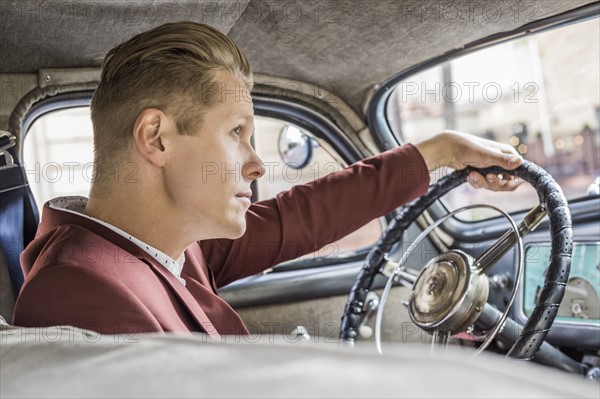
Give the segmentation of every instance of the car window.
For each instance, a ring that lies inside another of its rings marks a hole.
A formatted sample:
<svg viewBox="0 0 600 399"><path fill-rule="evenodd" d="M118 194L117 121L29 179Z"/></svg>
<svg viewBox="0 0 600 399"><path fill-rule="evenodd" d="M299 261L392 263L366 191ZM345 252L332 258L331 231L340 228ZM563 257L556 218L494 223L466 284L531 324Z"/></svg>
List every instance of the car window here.
<svg viewBox="0 0 600 399"><path fill-rule="evenodd" d="M598 72L600 60L600 24L594 19L504 43L457 58L411 76L399 83L388 103L388 118L393 131L402 142L418 141L446 129L458 130L510 144L525 158L539 165L553 175L569 200L597 193L597 178L600 174L600 98L600 89ZM486 190L476 190L465 184L446 195L442 200L452 209L474 203L496 204L501 203L507 211L525 210L537 203L537 195L531 186L524 184L513 193L493 193ZM472 220L481 220L493 215L488 210L475 210L460 216ZM431 177L436 179L443 175L442 170Z"/></svg>
<svg viewBox="0 0 600 399"><path fill-rule="evenodd" d="M256 117L254 140L255 147L265 166L266 173L258 182L258 200L272 198L280 192L291 189L295 185L307 183L342 169L346 166L338 155L324 140L320 140L310 133L292 124L277 119L264 117ZM307 255L302 258L321 258L348 254L367 247L375 243L382 231L382 221L376 219L335 243L330 244L313 254Z"/></svg>
<svg viewBox="0 0 600 399"><path fill-rule="evenodd" d="M54 111L43 115L32 124L26 136L23 149L23 157L26 174L40 213L44 203L53 198L60 196L75 195L88 196L93 176L93 130L88 106ZM335 151L322 140L318 140L308 132L279 119L255 116L254 146L265 165L266 173L254 188L258 200L265 200L296 185L306 183L341 169L345 166ZM376 219L342 239L300 259L313 259L321 261L325 259L350 255L375 243L382 231L382 221ZM302 158L302 162L292 162L302 157L301 146L297 146L299 138L310 151L309 156ZM287 148L279 148L287 143Z"/></svg>
<svg viewBox="0 0 600 399"><path fill-rule="evenodd" d="M23 148L23 161L28 181L40 213L44 203L53 198L60 196L79 195L87 197L93 177L93 130L88 106L54 111L43 115L32 124L25 138Z"/></svg>

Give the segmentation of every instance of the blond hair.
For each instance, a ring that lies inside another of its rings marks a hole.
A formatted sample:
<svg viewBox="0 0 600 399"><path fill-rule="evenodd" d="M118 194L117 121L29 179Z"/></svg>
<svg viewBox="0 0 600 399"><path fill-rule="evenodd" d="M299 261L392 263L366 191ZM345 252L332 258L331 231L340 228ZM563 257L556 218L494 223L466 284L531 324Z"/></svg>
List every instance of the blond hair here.
<svg viewBox="0 0 600 399"><path fill-rule="evenodd" d="M191 134L201 122L202 116L215 97L207 87L216 83L220 72L227 71L242 79L250 91L252 84L252 71L249 61L233 41L213 27L203 24L191 22L178 22L165 24L137 35L110 50L103 61L101 79L91 102L91 114L94 130L94 156L97 167L113 160L127 148L137 116L145 109L156 108L174 117L180 134Z"/></svg>

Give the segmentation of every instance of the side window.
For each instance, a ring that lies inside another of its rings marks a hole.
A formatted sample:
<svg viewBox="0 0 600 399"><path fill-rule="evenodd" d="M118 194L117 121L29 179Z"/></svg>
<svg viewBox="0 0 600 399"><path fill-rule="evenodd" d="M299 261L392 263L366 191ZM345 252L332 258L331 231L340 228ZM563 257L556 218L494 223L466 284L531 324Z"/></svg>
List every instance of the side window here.
<svg viewBox="0 0 600 399"><path fill-rule="evenodd" d="M79 107L60 110L45 114L34 122L29 129L25 138L23 149L23 161L29 184L41 215L41 210L45 202L55 197L77 195L87 197L93 176L93 131L88 107Z"/></svg>
<svg viewBox="0 0 600 399"><path fill-rule="evenodd" d="M600 24L594 19L504 43L469 54L421 72L399 83L388 105L388 115L395 134L404 142L417 141L446 129L458 130L512 145L523 157L539 165L552 174L563 189L568 200L597 194L600 171L600 88L598 71L600 67ZM474 190L468 184L450 192L443 200L452 209L473 203L502 204L507 211L522 210L534 205L537 200L536 192L525 183L514 193L492 193L486 190ZM494 215L485 210L476 210L464 217L473 220L479 220Z"/></svg>
<svg viewBox="0 0 600 399"><path fill-rule="evenodd" d="M307 183L342 169L346 166L338 155L322 140L318 140L308 132L304 131L296 126L277 119L262 117L255 117L255 125L254 144L257 152L265 165L266 175L258 181L258 201L274 197L277 193L291 189L295 185ZM314 253L301 257L317 259L345 256L374 244L382 232L382 221L376 219L338 241L329 245Z"/></svg>
<svg viewBox="0 0 600 399"><path fill-rule="evenodd" d="M24 164L31 189L40 211L44 203L53 198L60 196L75 195L88 196L93 174L93 131L88 107L82 107L56 111L43 115L32 124L25 139L23 151ZM257 153L266 165L266 175L257 183L258 201L274 197L279 192L291 189L293 186L314 180L345 167L337 155L325 142L310 138L308 133L286 122L271 118L256 116L254 143ZM316 260L350 255L375 243L382 231L382 223L378 218L337 242L333 243L310 255L305 255L303 259L311 258ZM303 148L309 148L309 156L303 157ZM280 151L279 139L287 148Z"/></svg>

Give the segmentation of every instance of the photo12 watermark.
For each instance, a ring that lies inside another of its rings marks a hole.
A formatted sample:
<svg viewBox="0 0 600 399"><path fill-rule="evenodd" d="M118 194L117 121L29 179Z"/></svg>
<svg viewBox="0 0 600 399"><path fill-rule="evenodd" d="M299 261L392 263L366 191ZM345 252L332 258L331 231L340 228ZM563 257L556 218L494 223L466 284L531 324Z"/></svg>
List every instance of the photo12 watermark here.
<svg viewBox="0 0 600 399"><path fill-rule="evenodd" d="M515 24L531 22L537 18L539 13L539 4L534 1L521 1L517 2L508 0L470 0L462 1L405 1L397 2L399 21L403 23L412 22L434 24L438 23L449 24L462 24L466 23L491 24L502 22Z"/></svg>
<svg viewBox="0 0 600 399"><path fill-rule="evenodd" d="M436 83L426 82L403 81L398 86L399 98L402 103L440 104L441 103L467 103L471 104L479 102L492 103L496 103L502 100L516 103L535 104L539 103L538 94L540 89L538 84L534 82L514 82L511 84L501 84L497 82L477 82L473 81Z"/></svg>

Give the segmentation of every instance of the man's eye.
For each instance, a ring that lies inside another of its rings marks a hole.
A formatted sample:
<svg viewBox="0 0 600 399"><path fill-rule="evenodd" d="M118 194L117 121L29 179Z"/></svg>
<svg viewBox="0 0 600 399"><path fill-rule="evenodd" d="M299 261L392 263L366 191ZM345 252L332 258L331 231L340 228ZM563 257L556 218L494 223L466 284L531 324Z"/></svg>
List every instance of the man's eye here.
<svg viewBox="0 0 600 399"><path fill-rule="evenodd" d="M239 136L242 132L242 128L239 126L237 127L233 129L232 128L232 133L234 133L234 134Z"/></svg>

